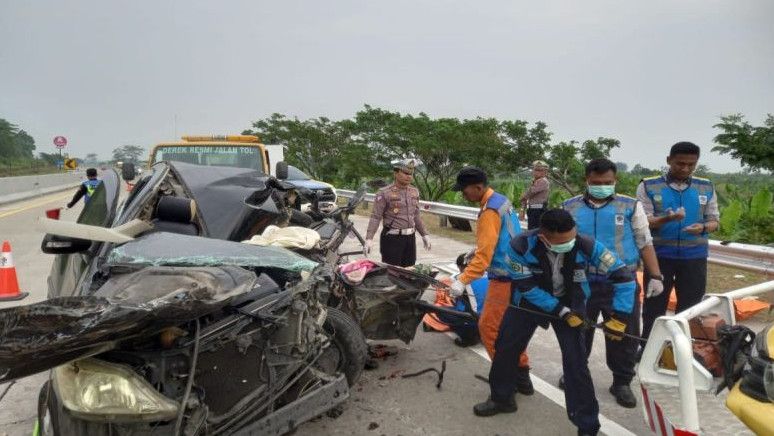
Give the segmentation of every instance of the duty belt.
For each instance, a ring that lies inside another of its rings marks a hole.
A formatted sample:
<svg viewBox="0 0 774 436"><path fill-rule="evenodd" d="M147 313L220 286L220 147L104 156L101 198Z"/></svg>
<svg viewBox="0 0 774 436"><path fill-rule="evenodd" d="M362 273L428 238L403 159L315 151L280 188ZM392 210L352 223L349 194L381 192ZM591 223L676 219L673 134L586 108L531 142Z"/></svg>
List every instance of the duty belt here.
<svg viewBox="0 0 774 436"><path fill-rule="evenodd" d="M389 235L411 235L415 233L415 228L407 228L405 229L389 229L386 233Z"/></svg>

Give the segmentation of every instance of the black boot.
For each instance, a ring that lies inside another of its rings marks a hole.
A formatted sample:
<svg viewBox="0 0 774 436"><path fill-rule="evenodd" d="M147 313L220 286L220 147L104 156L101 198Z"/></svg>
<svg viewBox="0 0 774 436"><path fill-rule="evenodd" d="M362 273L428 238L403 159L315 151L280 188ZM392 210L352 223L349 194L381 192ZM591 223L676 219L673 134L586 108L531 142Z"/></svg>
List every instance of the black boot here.
<svg viewBox="0 0 774 436"><path fill-rule="evenodd" d="M517 411L517 406L515 400L511 399L508 403L495 402L490 398L483 402L475 405L473 411L476 416L485 417L492 416L501 413L512 413Z"/></svg>
<svg viewBox="0 0 774 436"><path fill-rule="evenodd" d="M636 399L628 384L613 384L609 390L612 395L616 398L616 402L623 407L628 408L635 408L637 403Z"/></svg>
<svg viewBox="0 0 774 436"><path fill-rule="evenodd" d="M516 384L516 391L521 394L529 396L534 394L534 389L529 373L529 367L519 367L517 371Z"/></svg>
<svg viewBox="0 0 774 436"><path fill-rule="evenodd" d="M460 347L467 347L475 345L478 343L478 339L475 337L468 337L464 338L460 337L458 337L454 339L454 344Z"/></svg>

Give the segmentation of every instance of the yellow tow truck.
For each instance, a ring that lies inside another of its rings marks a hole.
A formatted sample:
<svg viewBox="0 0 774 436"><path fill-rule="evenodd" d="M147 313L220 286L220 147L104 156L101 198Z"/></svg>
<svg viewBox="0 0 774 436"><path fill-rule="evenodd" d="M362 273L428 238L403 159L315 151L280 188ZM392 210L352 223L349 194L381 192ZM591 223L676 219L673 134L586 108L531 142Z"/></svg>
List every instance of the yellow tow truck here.
<svg viewBox="0 0 774 436"><path fill-rule="evenodd" d="M266 174L273 174L273 164L283 160L283 152L282 147L262 144L257 136L249 135L206 135L204 136L183 136L179 142L168 142L157 144L152 148L148 162L149 168L156 162L164 160L178 161L200 165L248 168L262 171Z"/></svg>

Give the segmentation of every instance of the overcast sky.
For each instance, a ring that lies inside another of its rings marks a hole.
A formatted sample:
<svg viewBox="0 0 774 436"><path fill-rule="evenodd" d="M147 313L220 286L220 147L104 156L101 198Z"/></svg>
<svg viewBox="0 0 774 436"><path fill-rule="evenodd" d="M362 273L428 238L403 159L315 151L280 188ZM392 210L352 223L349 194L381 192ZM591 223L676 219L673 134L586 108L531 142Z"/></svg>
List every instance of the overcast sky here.
<svg viewBox="0 0 774 436"><path fill-rule="evenodd" d="M324 115L336 119L352 116L364 103L403 112L425 112L434 117L493 117L546 122L557 140L615 137L623 142L613 159L655 168L663 164L669 146L680 139L694 141L707 151L701 160L716 171L737 171L741 166L729 158L709 153L718 115L740 112L757 125L774 109L774 4L771 0L619 1L347 1L30 1L0 0L0 116L19 125L35 137L39 151L53 151L52 136L65 135L70 141L69 151L78 157L94 151L106 159L117 145L136 144L145 147L184 134L237 133L274 111L304 118Z"/></svg>

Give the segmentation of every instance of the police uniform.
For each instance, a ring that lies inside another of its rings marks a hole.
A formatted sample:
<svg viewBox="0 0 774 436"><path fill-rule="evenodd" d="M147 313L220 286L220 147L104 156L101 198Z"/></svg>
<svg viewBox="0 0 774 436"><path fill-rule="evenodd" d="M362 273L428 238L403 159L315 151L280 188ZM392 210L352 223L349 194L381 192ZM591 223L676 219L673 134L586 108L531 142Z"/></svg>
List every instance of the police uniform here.
<svg viewBox="0 0 774 436"><path fill-rule="evenodd" d="M698 177L691 177L684 181L673 180L667 175L644 178L638 187L637 196L645 208L646 214L654 216L663 216L682 207L685 211L685 218L680 221L669 221L658 228L652 230L654 246L662 274L665 292L657 296L646 299L643 308L643 336L647 337L656 318L665 314L671 288L676 287L677 302L676 313L686 309L700 302L704 296L706 285L708 246L708 235L706 231L696 236L681 230L693 224L719 220L719 214L714 186L710 180ZM646 282L648 278L647 272L645 276Z"/></svg>
<svg viewBox="0 0 774 436"><path fill-rule="evenodd" d="M568 416L581 433L596 434L600 427L598 416L599 409L588 364L583 336L583 329L570 327L564 320L537 315L542 312L556 317L564 307L581 313L585 312L585 304L592 292L586 278L586 271L591 265L600 274L605 274L613 284L614 292L613 307L617 319L628 319L631 315L635 284L622 261L599 242L585 235L578 235L573 249L564 255L550 252L539 239L537 230L532 230L519 235L510 242L510 259L512 267L521 272L520 278L513 281L513 304L530 311L522 311L510 306L504 315L489 376L491 401L505 405L512 400L515 386L517 367L513 363L526 348L537 327L552 325L560 347L565 378L565 399Z"/></svg>
<svg viewBox="0 0 774 436"><path fill-rule="evenodd" d="M615 194L602 203L594 203L585 195L576 196L563 203L563 208L571 214L576 222L578 232L594 238L619 257L634 280L640 258L640 249L652 243L647 219L641 205L634 198L623 195ZM607 366L613 372L613 386L629 386L635 374L636 354L639 343L630 337L615 342L606 337L606 350ZM592 294L586 304L586 314L589 320L595 323L601 313L606 321L613 310L613 286L606 276L598 273L594 267L590 266L587 275ZM639 311L639 300L636 291L632 296L633 313L635 314L627 324L626 333L639 336L640 332ZM593 343L594 331L589 331L586 336L587 357L590 354Z"/></svg>
<svg viewBox="0 0 774 436"><path fill-rule="evenodd" d="M526 214L528 225L528 229L534 229L539 227L540 218L546 209L548 202L548 198L550 191L550 183L547 177L542 177L532 181L530 186L521 198L521 204L522 210L526 210ZM548 165L542 161L535 161L533 164L533 169L540 170L548 170Z"/></svg>
<svg viewBox="0 0 774 436"><path fill-rule="evenodd" d="M382 230L380 236L380 250L382 258L382 262L403 267L413 266L416 262L416 242L415 233L419 233L423 237L428 235L420 216L419 200L420 202L419 190L413 186L402 188L393 183L377 191L366 235L366 240L372 240L381 222ZM413 160L399 162L394 168L414 171L414 166Z"/></svg>

